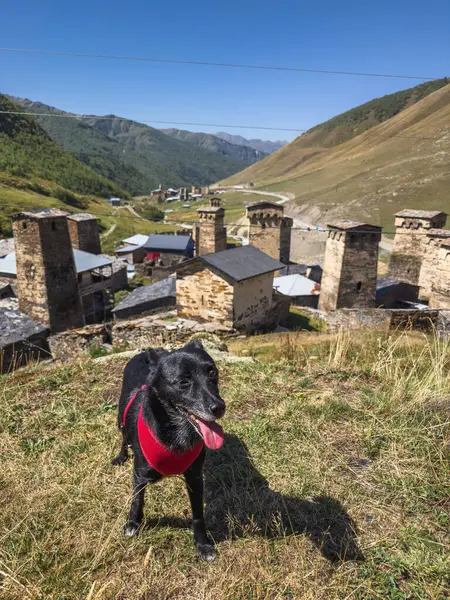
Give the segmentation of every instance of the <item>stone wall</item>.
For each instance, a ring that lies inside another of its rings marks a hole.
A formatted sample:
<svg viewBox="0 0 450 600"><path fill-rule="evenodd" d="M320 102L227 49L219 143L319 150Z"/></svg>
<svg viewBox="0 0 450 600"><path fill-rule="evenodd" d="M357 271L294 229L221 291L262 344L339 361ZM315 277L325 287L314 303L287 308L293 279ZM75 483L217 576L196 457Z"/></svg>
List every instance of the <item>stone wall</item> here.
<svg viewBox="0 0 450 600"><path fill-rule="evenodd" d="M66 216L35 217L23 212L13 219L13 228L16 252L17 282L20 310L29 316L49 327L53 333L85 325L79 292L74 260Z"/></svg>
<svg viewBox="0 0 450 600"><path fill-rule="evenodd" d="M271 317L273 290L273 273L268 273L239 282L234 283L233 325L237 329L243 329L250 331L266 326L270 321Z"/></svg>
<svg viewBox="0 0 450 600"><path fill-rule="evenodd" d="M328 233L319 303L320 310L328 312L341 308L370 308L375 306L378 260L378 248L381 235L379 232L363 232L359 231L351 232L332 230Z"/></svg>
<svg viewBox="0 0 450 600"><path fill-rule="evenodd" d="M342 330L368 329L385 331L396 330L416 330L429 333L438 330L438 324L442 322L441 311L435 310L400 309L343 309L337 310L331 313L325 313L305 307L302 311L318 320L323 322L326 326L327 331L332 332Z"/></svg>
<svg viewBox="0 0 450 600"><path fill-rule="evenodd" d="M214 321L222 323L229 327L233 327L233 285L200 264L194 264L190 267L184 267L182 274L177 276L177 308L179 316L190 319L205 321Z"/></svg>
<svg viewBox="0 0 450 600"><path fill-rule="evenodd" d="M217 210L207 209L203 210L199 208L199 228L197 234L197 246L198 250L197 255L204 255L223 251L227 249L226 229L224 226L224 210L217 207L213 207Z"/></svg>
<svg viewBox="0 0 450 600"><path fill-rule="evenodd" d="M437 255L437 264L434 281L432 286L432 290L430 296L429 307L437 309L450 309L450 244L447 243L440 246Z"/></svg>
<svg viewBox="0 0 450 600"><path fill-rule="evenodd" d="M439 253L442 241L450 237L450 231L442 230L430 230L429 235L424 236L424 253L421 266L418 285L420 286L420 299L427 301L431 299L433 285L438 275Z"/></svg>
<svg viewBox="0 0 450 600"><path fill-rule="evenodd" d="M292 219L288 217L284 217L284 209L282 205L278 205L270 202L262 202L247 206L247 215L249 223L249 243L261 250L275 259L287 264L290 258Z"/></svg>
<svg viewBox="0 0 450 600"><path fill-rule="evenodd" d="M98 223L97 219L93 217L92 219L87 219L79 220L68 218L68 227L71 240L73 247L83 251L99 255L101 252L101 244Z"/></svg>
<svg viewBox="0 0 450 600"><path fill-rule="evenodd" d="M54 360L62 362L69 362L75 359L78 359L84 356L88 356L92 348L101 346L106 343L109 343L111 339L111 331L110 327L104 324L94 324L82 328L64 332L54 335L49 338L50 349Z"/></svg>

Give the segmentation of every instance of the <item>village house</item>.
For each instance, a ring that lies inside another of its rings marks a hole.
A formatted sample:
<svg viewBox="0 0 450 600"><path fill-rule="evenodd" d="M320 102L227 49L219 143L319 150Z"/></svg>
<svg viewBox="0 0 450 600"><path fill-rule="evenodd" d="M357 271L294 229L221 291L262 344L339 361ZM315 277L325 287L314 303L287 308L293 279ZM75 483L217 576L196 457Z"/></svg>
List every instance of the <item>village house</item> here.
<svg viewBox="0 0 450 600"><path fill-rule="evenodd" d="M146 251L143 246L138 246L130 245L115 249L115 254L118 260L122 261L128 264L137 264L141 263L145 260L146 256Z"/></svg>
<svg viewBox="0 0 450 600"><path fill-rule="evenodd" d="M279 293L285 296L289 297L291 304L298 306L305 306L317 309L320 291L320 284L300 274L292 274L274 278L273 287Z"/></svg>
<svg viewBox="0 0 450 600"><path fill-rule="evenodd" d="M112 311L115 319L119 320L145 316L151 314L164 308L168 309L176 305L176 281L174 276L172 276L149 285L143 286L137 288L123 299Z"/></svg>
<svg viewBox="0 0 450 600"><path fill-rule="evenodd" d="M31 319L20 311L18 307L18 301L14 298L0 300L0 374L6 373L27 364L31 360L37 360L50 357L50 352L48 342L49 331L47 327L40 323Z"/></svg>
<svg viewBox="0 0 450 600"><path fill-rule="evenodd" d="M284 265L253 246L244 246L212 254L204 255L187 262L178 269L176 287L178 316L194 320L217 322L229 327L250 331L271 325L278 320L277 310L282 310L278 295L273 288L274 273ZM284 307L289 306L285 302Z"/></svg>
<svg viewBox="0 0 450 600"><path fill-rule="evenodd" d="M164 266L168 266L175 264L193 256L194 248L194 243L191 236L181 235L157 234L151 234L143 244L146 255L145 257L146 261L160 264Z"/></svg>

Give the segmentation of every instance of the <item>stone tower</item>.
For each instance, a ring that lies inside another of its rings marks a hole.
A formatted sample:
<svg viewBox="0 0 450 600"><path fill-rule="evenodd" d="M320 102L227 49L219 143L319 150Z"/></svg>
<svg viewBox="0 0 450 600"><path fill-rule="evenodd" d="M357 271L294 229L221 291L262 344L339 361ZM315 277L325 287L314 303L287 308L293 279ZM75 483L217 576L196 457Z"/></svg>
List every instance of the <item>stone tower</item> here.
<svg viewBox="0 0 450 600"><path fill-rule="evenodd" d="M211 198L209 207L203 207L198 209L199 219L199 225L196 237L196 241L197 255L202 255L219 252L227 249L226 229L224 226L224 216L225 212L223 208L213 203L218 199Z"/></svg>
<svg viewBox="0 0 450 600"><path fill-rule="evenodd" d="M88 213L68 214L68 227L71 240L73 247L83 251L95 254L101 254L101 249L100 236L99 232L98 221L96 217Z"/></svg>
<svg viewBox="0 0 450 600"><path fill-rule="evenodd" d="M342 308L368 308L375 307L379 243L381 239L381 227L345 220L328 225L329 229L325 252L324 264L319 302L319 310L327 312Z"/></svg>
<svg viewBox="0 0 450 600"><path fill-rule="evenodd" d="M47 209L38 211L22 212L13 216L13 229L15 245L19 307L22 312L46 325L54 333L84 325L84 316L79 293L77 276L71 242L68 228L67 213L56 209Z"/></svg>
<svg viewBox="0 0 450 600"><path fill-rule="evenodd" d="M429 299L429 307L435 309L450 309L450 237L446 240L441 242L437 254L437 260L434 264L435 268L435 277Z"/></svg>
<svg viewBox="0 0 450 600"><path fill-rule="evenodd" d="M434 211L411 210L407 209L395 214L395 222L396 232L392 251L389 264L388 277L391 279L400 281L414 285L419 285L420 273L427 243L427 237L426 233L431 229L439 229L444 228L447 216L444 212Z"/></svg>
<svg viewBox="0 0 450 600"><path fill-rule="evenodd" d="M279 260L285 264L289 264L290 258L291 232L293 223L292 219L284 215L284 207L279 204L265 201L250 204L246 206L246 215L249 221L249 244L254 246L261 250L275 259Z"/></svg>
<svg viewBox="0 0 450 600"><path fill-rule="evenodd" d="M439 260L442 253L441 246L444 242L450 243L450 231L442 229L429 229L427 233L424 237L424 251L418 284L420 288L419 295L420 299L426 301L430 300L432 294L433 286L437 283L439 276L438 272L439 268Z"/></svg>

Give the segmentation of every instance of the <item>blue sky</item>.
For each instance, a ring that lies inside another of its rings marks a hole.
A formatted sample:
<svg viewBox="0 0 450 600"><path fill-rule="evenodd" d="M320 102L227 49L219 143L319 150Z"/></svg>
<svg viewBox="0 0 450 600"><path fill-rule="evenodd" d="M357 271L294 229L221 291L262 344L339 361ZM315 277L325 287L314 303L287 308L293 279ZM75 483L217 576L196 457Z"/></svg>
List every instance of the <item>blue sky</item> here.
<svg viewBox="0 0 450 600"><path fill-rule="evenodd" d="M224 2L209 0L158 2L151 0L100 0L65 2L24 0L20 3L6 2L1 7L0 40L1 47L32 48L60 51L199 60L319 69L373 72L439 77L450 75L450 0L380 0L376 2L319 0L314 3L301 1L231 0ZM407 80L253 70L10 53L0 51L0 91L44 102L69 111L94 114L115 114L129 118L307 129L337 114L373 98L418 84L421 80ZM293 139L296 133L224 128L232 133L268 139ZM214 132L216 127L179 127Z"/></svg>

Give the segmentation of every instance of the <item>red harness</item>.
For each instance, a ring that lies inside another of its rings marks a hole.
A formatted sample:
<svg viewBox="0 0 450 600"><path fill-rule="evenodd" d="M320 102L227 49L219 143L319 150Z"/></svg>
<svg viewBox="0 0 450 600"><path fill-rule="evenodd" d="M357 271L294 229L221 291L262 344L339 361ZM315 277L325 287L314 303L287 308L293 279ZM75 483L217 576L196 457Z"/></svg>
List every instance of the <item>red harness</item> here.
<svg viewBox="0 0 450 600"><path fill-rule="evenodd" d="M176 453L166 448L156 437L153 433L150 427L143 418L143 405L139 410L137 425L139 442L145 458L150 466L164 476L177 475L184 473L190 467L200 454L204 445L203 441L199 441L192 449L180 454ZM125 408L121 425L125 428L127 412L138 394L137 391L130 399ZM141 390L146 389L147 385L142 385Z"/></svg>

